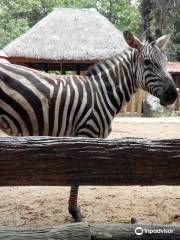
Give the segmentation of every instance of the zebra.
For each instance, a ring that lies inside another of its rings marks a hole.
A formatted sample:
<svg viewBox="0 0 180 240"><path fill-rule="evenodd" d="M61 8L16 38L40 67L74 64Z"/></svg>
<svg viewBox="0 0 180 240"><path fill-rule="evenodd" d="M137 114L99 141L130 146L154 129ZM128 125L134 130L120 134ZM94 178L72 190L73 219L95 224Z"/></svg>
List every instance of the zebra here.
<svg viewBox="0 0 180 240"><path fill-rule="evenodd" d="M167 61L166 55L161 51L166 45L171 35L165 35L155 40L142 42L129 31L124 31L123 36L129 47L120 54L108 59L101 61L90 68L87 72L86 76L63 76L51 74L28 68L23 66L5 63L0 63L0 128L7 134L13 136L47 136L105 138L110 134L112 122L114 118L137 90L141 88L159 98L162 105L166 106L174 103L177 97L177 93L175 85L166 67ZM69 212L76 221L81 221L81 216L80 211L77 203L79 186L75 183L71 188L69 200Z"/></svg>

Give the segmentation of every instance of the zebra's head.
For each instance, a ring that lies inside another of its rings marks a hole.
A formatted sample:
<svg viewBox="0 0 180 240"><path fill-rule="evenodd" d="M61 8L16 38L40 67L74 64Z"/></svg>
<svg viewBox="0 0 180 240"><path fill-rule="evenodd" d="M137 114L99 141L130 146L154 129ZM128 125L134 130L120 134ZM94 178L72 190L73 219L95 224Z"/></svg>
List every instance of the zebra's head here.
<svg viewBox="0 0 180 240"><path fill-rule="evenodd" d="M167 70L167 58L165 54L160 49L164 49L170 38L170 34L165 35L155 40L148 41L144 43L142 42L136 37L131 33L127 31L124 32L124 37L129 46L135 49L135 77L136 75L137 86L142 88L146 91L155 96L159 98L161 105L166 106L174 103L177 97L177 91L175 85L171 76Z"/></svg>

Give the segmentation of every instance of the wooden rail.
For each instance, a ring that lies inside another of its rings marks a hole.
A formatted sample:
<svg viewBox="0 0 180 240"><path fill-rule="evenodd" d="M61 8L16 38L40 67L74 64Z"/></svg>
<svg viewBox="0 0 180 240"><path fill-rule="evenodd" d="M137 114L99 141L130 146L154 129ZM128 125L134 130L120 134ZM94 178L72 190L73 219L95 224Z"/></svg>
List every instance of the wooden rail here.
<svg viewBox="0 0 180 240"><path fill-rule="evenodd" d="M0 137L0 186L17 186L38 185L51 186L55 185L62 186L66 186L74 184L83 185L160 185L180 185L180 140L163 140L131 139L107 140L96 139L70 138L34 137L29 137L25 138L19 137Z"/></svg>
<svg viewBox="0 0 180 240"><path fill-rule="evenodd" d="M74 184L85 185L154 185L161 184L180 185L180 140L169 140L153 141L145 139L127 139L111 140L72 138L32 137L23 138L21 137L0 137L0 186L29 185L70 185ZM57 239L66 240L130 240L142 239L161 240L180 239L180 226L176 225L152 225L130 224L106 224L90 225L87 223L78 223L42 228L0 227L0 240L32 240L53 240Z"/></svg>
<svg viewBox="0 0 180 240"><path fill-rule="evenodd" d="M149 239L154 240L176 240L180 239L180 227L176 225L151 225L129 224L104 224L90 225L87 223L78 223L74 224L68 224L54 227L50 227L38 229L26 228L6 228L0 227L0 240L33 240L53 240L57 239L66 240L136 240L138 239L145 240Z"/></svg>

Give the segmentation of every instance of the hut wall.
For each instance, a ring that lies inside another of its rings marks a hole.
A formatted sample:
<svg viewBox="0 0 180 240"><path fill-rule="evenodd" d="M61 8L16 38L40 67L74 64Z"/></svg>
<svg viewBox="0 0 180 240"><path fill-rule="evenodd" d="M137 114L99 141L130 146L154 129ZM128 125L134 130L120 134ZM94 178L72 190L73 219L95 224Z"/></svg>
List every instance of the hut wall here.
<svg viewBox="0 0 180 240"><path fill-rule="evenodd" d="M135 95L131 98L130 102L122 109L119 115L119 116L130 117L138 117L142 116L142 105L144 97L148 94L146 92L142 90L138 90Z"/></svg>
<svg viewBox="0 0 180 240"><path fill-rule="evenodd" d="M178 89L179 88L180 90L180 73L178 74L174 74L172 75Z"/></svg>

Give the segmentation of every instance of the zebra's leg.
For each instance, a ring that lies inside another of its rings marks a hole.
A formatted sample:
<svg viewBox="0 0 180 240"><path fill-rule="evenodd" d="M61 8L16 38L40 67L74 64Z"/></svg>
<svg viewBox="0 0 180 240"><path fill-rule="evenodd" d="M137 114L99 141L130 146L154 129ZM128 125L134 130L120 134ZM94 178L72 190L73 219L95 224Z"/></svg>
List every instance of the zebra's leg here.
<svg viewBox="0 0 180 240"><path fill-rule="evenodd" d="M71 186L70 194L69 199L69 212L72 216L75 222L79 222L83 220L82 219L81 215L80 210L77 204L78 194L79 186Z"/></svg>
<svg viewBox="0 0 180 240"><path fill-rule="evenodd" d="M140 222L136 219L136 218L132 217L131 220L131 224L135 224Z"/></svg>
<svg viewBox="0 0 180 240"><path fill-rule="evenodd" d="M77 204L78 196L78 194L79 186L75 185L73 186L71 186L70 194L69 199L69 212L72 216L75 222L79 222L82 221L82 217L80 211L80 210ZM78 134L78 133L74 136L79 137L90 137L85 135L87 134L80 133L82 134Z"/></svg>

